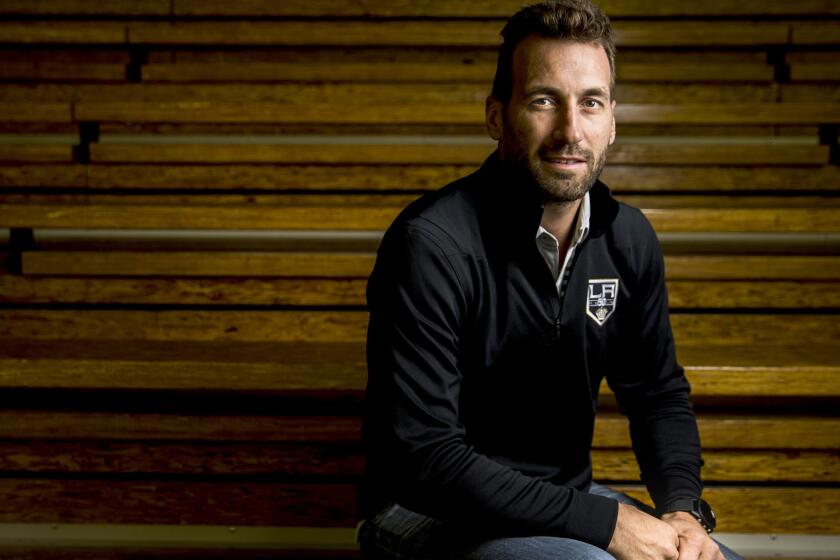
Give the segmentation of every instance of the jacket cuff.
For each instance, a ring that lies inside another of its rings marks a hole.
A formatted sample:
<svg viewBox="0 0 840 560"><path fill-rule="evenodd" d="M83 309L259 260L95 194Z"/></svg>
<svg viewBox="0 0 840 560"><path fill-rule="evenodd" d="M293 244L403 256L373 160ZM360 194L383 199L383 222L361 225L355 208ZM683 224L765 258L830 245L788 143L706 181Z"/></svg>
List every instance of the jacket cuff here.
<svg viewBox="0 0 840 560"><path fill-rule="evenodd" d="M602 549L606 550L611 540L616 525L618 512L618 502L611 498L574 490L573 504L570 512L570 519L567 529L567 537L587 542Z"/></svg>
<svg viewBox="0 0 840 560"><path fill-rule="evenodd" d="M684 498L697 499L701 497L702 491L702 485L695 480L684 477L674 477L662 482L656 492L650 492L652 496L657 512L661 511L669 504L677 499Z"/></svg>

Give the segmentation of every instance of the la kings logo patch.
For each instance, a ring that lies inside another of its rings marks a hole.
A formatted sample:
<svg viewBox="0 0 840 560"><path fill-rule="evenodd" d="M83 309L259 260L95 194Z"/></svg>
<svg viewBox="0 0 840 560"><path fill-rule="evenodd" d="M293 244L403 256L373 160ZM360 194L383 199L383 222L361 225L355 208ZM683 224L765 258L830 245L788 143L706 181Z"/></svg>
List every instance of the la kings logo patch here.
<svg viewBox="0 0 840 560"><path fill-rule="evenodd" d="M617 300L619 279L590 279L588 284L587 307L587 315L595 321L601 327L615 311Z"/></svg>

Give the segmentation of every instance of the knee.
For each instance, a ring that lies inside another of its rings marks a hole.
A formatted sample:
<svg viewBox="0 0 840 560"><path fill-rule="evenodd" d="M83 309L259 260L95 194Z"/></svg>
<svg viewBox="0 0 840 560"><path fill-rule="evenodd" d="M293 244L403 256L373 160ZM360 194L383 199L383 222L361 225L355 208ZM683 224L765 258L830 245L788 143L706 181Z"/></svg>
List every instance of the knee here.
<svg viewBox="0 0 840 560"><path fill-rule="evenodd" d="M485 542L461 555L455 554L455 558L467 560L616 560L613 556L598 547L583 542L565 538L546 536L534 536L532 537L499 539Z"/></svg>

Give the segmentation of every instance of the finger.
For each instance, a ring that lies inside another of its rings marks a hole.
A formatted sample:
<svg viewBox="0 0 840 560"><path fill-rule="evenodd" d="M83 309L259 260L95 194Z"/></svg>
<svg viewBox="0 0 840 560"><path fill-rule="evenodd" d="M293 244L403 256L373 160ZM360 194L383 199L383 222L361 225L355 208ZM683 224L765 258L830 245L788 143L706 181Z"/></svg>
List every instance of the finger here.
<svg viewBox="0 0 840 560"><path fill-rule="evenodd" d="M718 544L710 538L707 538L705 543L699 556L699 560L726 560L721 551Z"/></svg>
<svg viewBox="0 0 840 560"><path fill-rule="evenodd" d="M679 553L678 560L697 560L702 558L701 553L703 549L702 543L684 538L679 541ZM707 560L704 557L703 560Z"/></svg>

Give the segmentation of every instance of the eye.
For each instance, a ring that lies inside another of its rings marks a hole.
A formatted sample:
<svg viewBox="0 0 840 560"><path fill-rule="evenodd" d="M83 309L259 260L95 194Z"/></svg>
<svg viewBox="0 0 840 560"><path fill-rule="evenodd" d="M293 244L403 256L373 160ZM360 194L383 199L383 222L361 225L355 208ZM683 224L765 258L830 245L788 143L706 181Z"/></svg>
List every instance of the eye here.
<svg viewBox="0 0 840 560"><path fill-rule="evenodd" d="M604 105L600 100L592 98L588 98L583 100L582 104L584 108L589 109L598 109L604 106Z"/></svg>
<svg viewBox="0 0 840 560"><path fill-rule="evenodd" d="M537 108L548 108L553 107L554 103L552 99L547 97L541 97L531 100L530 105Z"/></svg>

